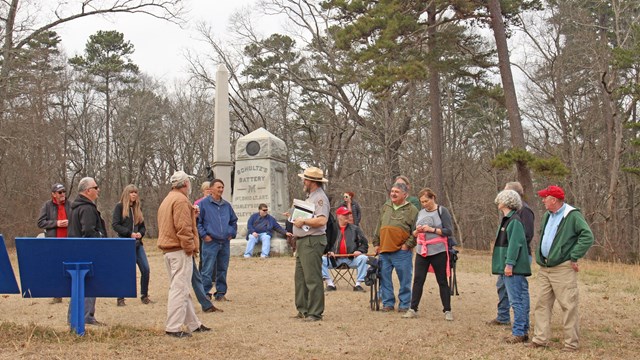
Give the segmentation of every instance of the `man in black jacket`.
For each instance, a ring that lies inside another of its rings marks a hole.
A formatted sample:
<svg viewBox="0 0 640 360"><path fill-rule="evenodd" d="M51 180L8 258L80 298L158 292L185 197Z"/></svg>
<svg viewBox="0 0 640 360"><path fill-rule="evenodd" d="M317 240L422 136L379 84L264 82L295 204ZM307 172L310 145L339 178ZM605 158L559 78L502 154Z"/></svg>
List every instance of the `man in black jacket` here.
<svg viewBox="0 0 640 360"><path fill-rule="evenodd" d="M99 188L93 178L89 177L82 178L78 185L78 196L71 205L71 216L69 219L68 237L90 238L102 238L106 237L106 226L96 206L95 202L99 196ZM105 325L94 318L96 298L85 297L85 324L96 325ZM69 316L71 310L69 306Z"/></svg>
<svg viewBox="0 0 640 360"><path fill-rule="evenodd" d="M63 184L57 183L52 186L51 193L51 199L45 202L41 208L39 217L37 223L38 227L45 230L45 237L67 238L68 222L68 217L71 213L70 208L70 203L66 199L66 190ZM52 298L51 304L62 303L62 298Z"/></svg>
<svg viewBox="0 0 640 360"><path fill-rule="evenodd" d="M323 279L327 282L326 291L334 291L336 288L330 275L329 268L336 267L344 263L351 268L356 268L358 273L356 282L353 290L361 292L365 291L362 287L367 270L367 262L368 242L362 230L357 226L349 223L351 211L347 207L341 206L336 211L339 228L335 239L331 239L334 243L327 255L322 257L322 269ZM350 254L353 256L345 257L339 257L335 255L345 255ZM334 258L335 262L330 259Z"/></svg>

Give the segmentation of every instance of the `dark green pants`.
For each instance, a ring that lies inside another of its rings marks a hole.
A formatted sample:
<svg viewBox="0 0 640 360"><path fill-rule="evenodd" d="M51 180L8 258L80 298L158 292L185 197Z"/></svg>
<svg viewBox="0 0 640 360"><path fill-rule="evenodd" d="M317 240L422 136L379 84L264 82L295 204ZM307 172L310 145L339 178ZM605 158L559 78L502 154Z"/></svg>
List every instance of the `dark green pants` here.
<svg viewBox="0 0 640 360"><path fill-rule="evenodd" d="M306 316L312 316L317 318L321 318L324 311L324 294L322 274L322 255L327 243L326 235L299 237L296 242L297 250L296 257L295 280L295 302L298 312Z"/></svg>

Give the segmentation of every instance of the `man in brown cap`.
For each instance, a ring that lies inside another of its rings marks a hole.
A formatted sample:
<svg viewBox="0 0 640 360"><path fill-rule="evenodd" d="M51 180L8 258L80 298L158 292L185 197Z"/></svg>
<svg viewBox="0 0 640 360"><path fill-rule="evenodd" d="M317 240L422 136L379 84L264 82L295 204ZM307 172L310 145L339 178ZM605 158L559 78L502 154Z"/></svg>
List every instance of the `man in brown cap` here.
<svg viewBox="0 0 640 360"><path fill-rule="evenodd" d="M323 177L323 171L315 167L310 167L305 170L303 174L298 174L303 180L303 189L308 195L306 201L314 205L313 218L306 218L300 217L293 219L293 234L296 240L295 297L295 302L298 312L296 317L312 322L322 320L322 315L324 311L324 295L322 275L322 255L327 244L326 227L330 212L329 201L323 189L323 184L329 181Z"/></svg>
<svg viewBox="0 0 640 360"><path fill-rule="evenodd" d="M563 311L564 345L564 351L575 351L579 349L578 334L579 326L577 274L579 270L577 261L584 256L593 243L594 237L588 224L579 210L564 202L565 196L564 190L558 186L552 185L538 192L547 211L543 215L541 226L541 240L536 251L536 260L540 268L538 273L539 295L534 311L535 327L534 336L531 342L530 347L547 347L551 339L551 317L554 303L556 299Z"/></svg>

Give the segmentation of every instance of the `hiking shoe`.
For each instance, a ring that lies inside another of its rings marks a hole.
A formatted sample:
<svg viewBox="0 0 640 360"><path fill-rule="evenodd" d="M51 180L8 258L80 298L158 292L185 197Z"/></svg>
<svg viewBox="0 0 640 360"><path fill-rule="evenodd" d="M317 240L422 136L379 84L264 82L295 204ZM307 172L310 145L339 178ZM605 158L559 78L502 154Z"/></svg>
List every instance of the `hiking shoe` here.
<svg viewBox="0 0 640 360"><path fill-rule="evenodd" d="M527 335L517 336L513 335L504 338L504 341L509 344L525 343L529 340Z"/></svg>
<svg viewBox="0 0 640 360"><path fill-rule="evenodd" d="M578 352L578 348L574 348L565 346L561 351L564 352L572 353L574 352Z"/></svg>
<svg viewBox="0 0 640 360"><path fill-rule="evenodd" d="M402 318L406 318L407 319L412 318L416 318L417 316L417 312L413 309L408 309L402 316Z"/></svg>
<svg viewBox="0 0 640 360"><path fill-rule="evenodd" d="M201 324L198 328L192 331L193 332L207 332L212 330L211 328L204 326L206 325Z"/></svg>
<svg viewBox="0 0 640 360"><path fill-rule="evenodd" d="M449 321L453 321L454 320L453 315L451 311L445 311L445 320Z"/></svg>
<svg viewBox="0 0 640 360"><path fill-rule="evenodd" d="M174 332L165 331L166 335L178 338L184 338L193 336L190 333L182 331Z"/></svg>
<svg viewBox="0 0 640 360"><path fill-rule="evenodd" d="M337 290L336 286L334 285L327 285L325 289L326 292L335 291Z"/></svg>
<svg viewBox="0 0 640 360"><path fill-rule="evenodd" d="M223 295L224 296L215 297L215 301L222 302L228 302L232 301L230 300Z"/></svg>
<svg viewBox="0 0 640 360"><path fill-rule="evenodd" d="M487 325L496 326L509 326L511 325L510 322L501 322L496 319L492 319L492 320L486 322Z"/></svg>
<svg viewBox="0 0 640 360"><path fill-rule="evenodd" d="M394 307L390 306L385 306L379 310L382 312L393 312L395 310Z"/></svg>
<svg viewBox="0 0 640 360"><path fill-rule="evenodd" d="M202 311L206 313L217 312L223 312L223 310L212 305L211 307L204 310Z"/></svg>
<svg viewBox="0 0 640 360"><path fill-rule="evenodd" d="M141 298L141 302L144 304L150 304L155 303L155 302L151 300L148 296L142 296Z"/></svg>
<svg viewBox="0 0 640 360"><path fill-rule="evenodd" d="M408 308L398 308L398 310L396 310L400 313L405 313L410 309Z"/></svg>
<svg viewBox="0 0 640 360"><path fill-rule="evenodd" d="M547 345L540 344L534 341L532 341L525 345L526 346L529 348L547 348Z"/></svg>
<svg viewBox="0 0 640 360"><path fill-rule="evenodd" d="M361 285L357 285L353 287L353 291L358 292L366 292L366 291Z"/></svg>
<svg viewBox="0 0 640 360"><path fill-rule="evenodd" d="M304 322L315 322L320 321L323 319L313 316L308 316L303 319Z"/></svg>
<svg viewBox="0 0 640 360"><path fill-rule="evenodd" d="M94 319L95 320L87 321L84 323L87 325L102 326L106 326L106 324L98 321Z"/></svg>
<svg viewBox="0 0 640 360"><path fill-rule="evenodd" d="M48 303L51 304L55 304L62 303L62 298L52 298L52 300Z"/></svg>
<svg viewBox="0 0 640 360"><path fill-rule="evenodd" d="M307 317L303 314L299 312L295 315L291 317L297 319L303 319Z"/></svg>
<svg viewBox="0 0 640 360"><path fill-rule="evenodd" d="M117 299L117 306L122 307L122 306L126 306L125 299Z"/></svg>

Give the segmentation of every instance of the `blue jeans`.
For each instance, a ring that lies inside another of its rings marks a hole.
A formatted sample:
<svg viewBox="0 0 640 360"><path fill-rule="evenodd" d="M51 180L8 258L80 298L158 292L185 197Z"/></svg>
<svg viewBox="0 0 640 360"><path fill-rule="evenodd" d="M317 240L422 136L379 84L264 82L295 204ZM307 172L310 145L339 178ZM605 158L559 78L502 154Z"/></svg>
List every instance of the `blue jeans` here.
<svg viewBox="0 0 640 360"><path fill-rule="evenodd" d="M261 257L268 257L270 250L270 243L271 235L268 233L264 232L258 234L258 238L254 237L253 234L249 234L247 246L243 257L251 257L255 246L258 242L262 242Z"/></svg>
<svg viewBox="0 0 640 360"><path fill-rule="evenodd" d="M211 293L213 286L213 273L214 267L216 271L215 288L216 288L215 297L219 298L225 295L227 291L227 283L226 279L230 256L230 241L220 241L215 240L208 242L203 242L202 247L201 268L202 280L205 293Z"/></svg>
<svg viewBox="0 0 640 360"><path fill-rule="evenodd" d="M356 268L358 273L356 282L360 283L364 282L367 270L367 263L368 257L362 254L352 259L346 258L336 258L336 266L346 263L350 268ZM331 279L331 276L328 269L333 268L331 261L326 258L328 257L324 256L322 258L322 275L323 279Z"/></svg>
<svg viewBox="0 0 640 360"><path fill-rule="evenodd" d="M497 314L496 321L507 324L511 322L510 313L509 297L506 290L503 279L504 275L499 275L497 280L496 285L498 296ZM531 265L532 257L533 256L529 255L529 261Z"/></svg>
<svg viewBox="0 0 640 360"><path fill-rule="evenodd" d="M496 319L498 322L507 324L511 322L510 311L509 298L504 283L504 275L498 275L496 285L498 296L497 315Z"/></svg>
<svg viewBox="0 0 640 360"><path fill-rule="evenodd" d="M150 268L147 256L143 245L141 245L136 247L136 261L139 269L141 273L140 286L140 293L142 297L148 296L148 292L150 275Z"/></svg>
<svg viewBox="0 0 640 360"><path fill-rule="evenodd" d="M514 313L514 319L512 327L512 335L519 336L528 335L529 329L529 322L530 300L528 286L528 282L525 276L521 275L514 275L512 276L504 276L503 279L506 290L508 294L509 301Z"/></svg>
<svg viewBox="0 0 640 360"><path fill-rule="evenodd" d="M392 272L394 268L398 277L400 286L398 295L399 309L407 309L410 307L411 293L412 269L412 250L397 250L399 251L388 253L381 253L379 258L382 263L380 269L380 289L381 299L384 307L394 307L396 301L395 300L392 278Z"/></svg>
<svg viewBox="0 0 640 360"><path fill-rule="evenodd" d="M195 258L193 261L193 271L191 281L194 292L198 301L201 306L203 311L204 311L214 306L207 296L203 286L201 272L197 269Z"/></svg>

